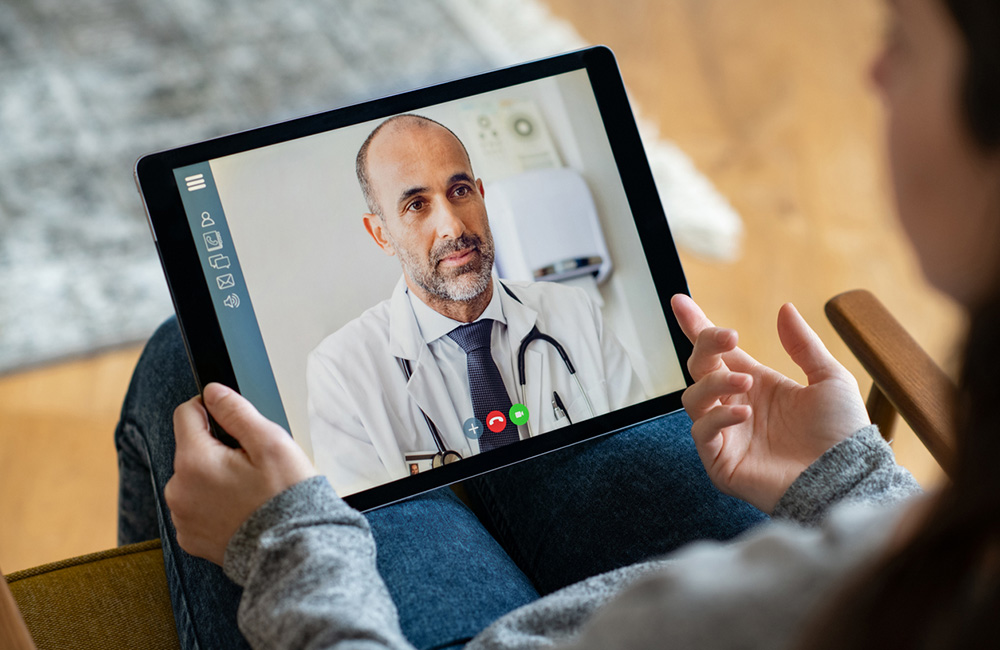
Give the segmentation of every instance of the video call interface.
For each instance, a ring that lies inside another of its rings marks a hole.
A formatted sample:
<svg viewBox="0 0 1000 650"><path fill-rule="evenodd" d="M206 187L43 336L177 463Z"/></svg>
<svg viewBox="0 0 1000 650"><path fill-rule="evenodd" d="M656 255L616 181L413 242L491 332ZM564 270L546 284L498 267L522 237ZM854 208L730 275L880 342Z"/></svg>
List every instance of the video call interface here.
<svg viewBox="0 0 1000 650"><path fill-rule="evenodd" d="M268 417L286 427L342 497L418 474L682 389L685 382L587 74L579 70L187 166L174 171L216 313L242 392Z"/></svg>

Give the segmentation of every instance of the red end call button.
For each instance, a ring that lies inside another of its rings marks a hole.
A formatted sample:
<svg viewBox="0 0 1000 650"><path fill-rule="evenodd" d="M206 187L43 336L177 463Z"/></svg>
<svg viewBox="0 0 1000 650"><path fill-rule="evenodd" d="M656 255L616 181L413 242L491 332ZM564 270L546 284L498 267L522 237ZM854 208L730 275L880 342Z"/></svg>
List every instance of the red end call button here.
<svg viewBox="0 0 1000 650"><path fill-rule="evenodd" d="M507 418L501 411L491 411L487 417L487 426L492 432L496 433L502 431L505 427L507 423Z"/></svg>

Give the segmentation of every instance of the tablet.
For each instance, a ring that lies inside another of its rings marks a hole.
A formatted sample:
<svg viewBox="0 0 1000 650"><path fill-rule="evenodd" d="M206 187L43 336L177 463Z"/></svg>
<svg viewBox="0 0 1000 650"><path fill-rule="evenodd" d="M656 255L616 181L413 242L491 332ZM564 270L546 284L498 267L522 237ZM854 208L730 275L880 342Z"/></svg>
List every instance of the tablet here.
<svg viewBox="0 0 1000 650"><path fill-rule="evenodd" d="M691 351L668 306L672 294L689 292L615 60L608 48L595 47L144 156L136 163L136 176L198 385L218 381L236 389L295 438L342 497L359 510L371 509L679 410L681 392L691 382L684 363Z"/></svg>

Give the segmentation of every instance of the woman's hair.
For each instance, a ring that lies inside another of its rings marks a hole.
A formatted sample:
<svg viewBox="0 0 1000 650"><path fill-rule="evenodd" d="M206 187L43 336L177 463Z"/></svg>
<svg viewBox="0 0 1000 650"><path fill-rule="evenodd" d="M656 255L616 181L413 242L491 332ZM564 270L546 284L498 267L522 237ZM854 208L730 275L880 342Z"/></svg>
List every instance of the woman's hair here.
<svg viewBox="0 0 1000 650"><path fill-rule="evenodd" d="M967 54L962 90L962 109L967 128L978 144L986 150L993 151L1000 147L1000 59L1000 4L993 0L943 0L964 37Z"/></svg>
<svg viewBox="0 0 1000 650"><path fill-rule="evenodd" d="M957 452L952 472L953 478L929 508L919 529L903 544L853 580L807 630L802 648L976 648L998 646L1000 619L1000 412L994 410L1000 391L1000 278L995 278L993 293L973 308L964 355L955 420ZM1000 156L1000 0L938 0L944 3L964 38L966 57L960 110L967 130L982 152Z"/></svg>

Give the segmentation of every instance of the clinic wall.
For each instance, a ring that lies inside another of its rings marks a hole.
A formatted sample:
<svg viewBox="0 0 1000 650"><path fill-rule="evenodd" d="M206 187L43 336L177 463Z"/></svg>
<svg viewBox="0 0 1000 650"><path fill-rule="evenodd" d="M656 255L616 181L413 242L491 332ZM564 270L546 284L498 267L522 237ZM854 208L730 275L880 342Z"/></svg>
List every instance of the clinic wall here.
<svg viewBox="0 0 1000 650"><path fill-rule="evenodd" d="M306 407L305 361L310 351L325 337L347 322L340 314L358 315L391 293L400 275L398 261L383 254L366 232L361 220L367 209L354 175L354 156L370 129L336 131L278 145L281 149L258 150L213 162L212 168L271 365L293 436L311 454ZM353 263L345 264L344 250L359 253Z"/></svg>
<svg viewBox="0 0 1000 650"><path fill-rule="evenodd" d="M657 394L684 388L685 382L679 361L674 353L669 330L638 234L632 225L633 219L593 93L585 74L580 73L557 87L563 98L562 106L573 106L574 110L564 110L564 119L553 122L552 127L558 142L573 142L563 150L567 165L579 171L587 182L593 196L608 248L615 270L600 289L605 301L604 317L630 354L634 368L649 392ZM596 134L593 138L580 139L573 137L573 133ZM671 242L662 242L663 246L672 246Z"/></svg>

